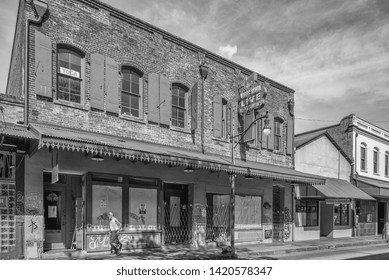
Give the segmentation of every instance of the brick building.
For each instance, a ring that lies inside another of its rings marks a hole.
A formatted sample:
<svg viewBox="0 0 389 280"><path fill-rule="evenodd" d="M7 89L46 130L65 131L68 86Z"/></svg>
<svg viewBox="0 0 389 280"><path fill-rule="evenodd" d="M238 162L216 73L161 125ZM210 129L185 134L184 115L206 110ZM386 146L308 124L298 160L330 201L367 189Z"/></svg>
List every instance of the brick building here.
<svg viewBox="0 0 389 280"><path fill-rule="evenodd" d="M123 222L121 237L125 249L162 246L169 244L188 244L194 246L205 246L209 243L230 242L230 195L235 189L235 238L236 242L255 241L290 241L291 217L288 213L292 205L292 184L321 183L321 178L293 170L293 90L101 2L94 0L72 0L28 1L20 0L6 96L18 102L1 102L6 112L5 122L17 124L24 134L14 137L25 140L26 146L22 164L16 167L15 172L23 192L20 200L24 208L18 208L10 219L20 219L19 256L26 258L41 258L45 252L55 249L74 248L88 251L109 250L106 213L110 211ZM263 134L263 127L272 127L270 135ZM230 139L234 134L234 141L238 145L232 145ZM13 250L4 245L5 253Z"/></svg>

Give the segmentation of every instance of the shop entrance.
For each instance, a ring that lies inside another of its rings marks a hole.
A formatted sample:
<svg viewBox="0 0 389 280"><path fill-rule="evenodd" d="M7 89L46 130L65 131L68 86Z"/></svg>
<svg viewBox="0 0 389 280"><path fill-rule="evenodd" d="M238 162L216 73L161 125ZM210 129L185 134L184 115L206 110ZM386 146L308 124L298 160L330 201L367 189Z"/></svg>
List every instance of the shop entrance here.
<svg viewBox="0 0 389 280"><path fill-rule="evenodd" d="M383 230L385 226L385 215L386 203L382 202L378 202L378 234L382 234Z"/></svg>
<svg viewBox="0 0 389 280"><path fill-rule="evenodd" d="M164 223L164 240L165 244L189 244L191 235L191 215L192 211L188 204L188 185L176 184L164 184L164 216L165 214Z"/></svg>
<svg viewBox="0 0 389 280"><path fill-rule="evenodd" d="M283 213L284 205L284 198L285 192L284 188L278 186L274 186L273 189L273 242L278 242L283 241L284 219L284 211Z"/></svg>
<svg viewBox="0 0 389 280"><path fill-rule="evenodd" d="M59 180L56 184L51 184L51 174L44 173L44 222L45 226L44 235L44 250L63 249L67 249L71 248L72 241L76 224L76 202L77 197L81 197L81 177L72 175L59 175Z"/></svg>

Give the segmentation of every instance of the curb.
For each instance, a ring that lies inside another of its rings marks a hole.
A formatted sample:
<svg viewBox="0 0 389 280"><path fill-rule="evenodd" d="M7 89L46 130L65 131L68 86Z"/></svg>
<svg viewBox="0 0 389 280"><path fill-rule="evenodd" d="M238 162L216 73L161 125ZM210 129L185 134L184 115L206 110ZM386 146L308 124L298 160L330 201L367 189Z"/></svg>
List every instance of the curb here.
<svg viewBox="0 0 389 280"><path fill-rule="evenodd" d="M389 241L387 240L374 240L372 241L366 241L346 243L334 244L325 245L309 246L297 248L292 248L275 250L263 251L243 252L239 253L238 251L238 256L244 257L245 255L250 256L260 256L277 255L294 253L301 252L305 252L321 250L326 250L345 247L362 246L370 245L379 244L389 243Z"/></svg>

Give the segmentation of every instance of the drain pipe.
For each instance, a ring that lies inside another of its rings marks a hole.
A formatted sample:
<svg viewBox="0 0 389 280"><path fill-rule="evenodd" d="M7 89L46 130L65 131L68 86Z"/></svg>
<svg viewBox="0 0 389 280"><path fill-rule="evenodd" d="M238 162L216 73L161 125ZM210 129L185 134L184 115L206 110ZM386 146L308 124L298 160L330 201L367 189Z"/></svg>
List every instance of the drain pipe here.
<svg viewBox="0 0 389 280"><path fill-rule="evenodd" d="M29 107L29 97L28 93L29 85L29 39L30 33L29 26L30 28L30 23L35 24L39 24L43 21L43 17L47 10L47 3L38 0L25 0L25 4L26 3L31 6L35 16L35 19L27 18L25 29L26 27L25 47L24 80L24 97L25 101L24 112L24 125L28 125L29 119L28 120L29 113L28 115ZM38 2L39 8L38 10L34 2Z"/></svg>

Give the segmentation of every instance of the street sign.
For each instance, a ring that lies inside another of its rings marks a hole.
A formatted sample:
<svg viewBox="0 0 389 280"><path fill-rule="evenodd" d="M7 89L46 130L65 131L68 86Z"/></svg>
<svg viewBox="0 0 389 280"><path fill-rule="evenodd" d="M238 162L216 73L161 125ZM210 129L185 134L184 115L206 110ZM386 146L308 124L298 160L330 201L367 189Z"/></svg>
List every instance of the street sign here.
<svg viewBox="0 0 389 280"><path fill-rule="evenodd" d="M350 204L350 199L326 199L325 202L326 200L326 204Z"/></svg>

